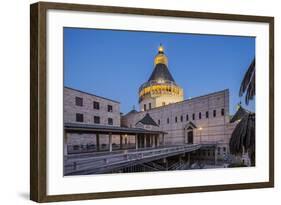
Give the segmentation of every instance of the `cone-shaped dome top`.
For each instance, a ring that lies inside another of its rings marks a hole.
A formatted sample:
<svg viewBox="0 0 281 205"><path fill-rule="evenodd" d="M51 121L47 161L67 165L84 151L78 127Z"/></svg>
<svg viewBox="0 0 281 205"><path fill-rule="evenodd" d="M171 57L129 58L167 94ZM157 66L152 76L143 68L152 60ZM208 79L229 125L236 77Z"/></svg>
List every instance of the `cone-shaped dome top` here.
<svg viewBox="0 0 281 205"><path fill-rule="evenodd" d="M154 66L155 66L153 71L148 81L170 81L175 82L171 74L168 69L168 59L166 55L164 53L164 47L160 44L159 48L158 49L158 53L155 58L154 62Z"/></svg>

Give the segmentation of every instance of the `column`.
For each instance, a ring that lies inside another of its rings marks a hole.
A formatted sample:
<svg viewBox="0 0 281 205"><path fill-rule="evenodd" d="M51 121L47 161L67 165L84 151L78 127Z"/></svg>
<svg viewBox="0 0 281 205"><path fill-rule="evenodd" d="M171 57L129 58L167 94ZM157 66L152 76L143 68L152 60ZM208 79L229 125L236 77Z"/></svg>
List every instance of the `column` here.
<svg viewBox="0 0 281 205"><path fill-rule="evenodd" d="M109 133L109 152L112 152L112 133Z"/></svg>
<svg viewBox="0 0 281 205"><path fill-rule="evenodd" d="M146 135L144 135L144 148L146 148Z"/></svg>
<svg viewBox="0 0 281 205"><path fill-rule="evenodd" d="M158 147L159 145L159 137L158 133L155 137L155 146Z"/></svg>
<svg viewBox="0 0 281 205"><path fill-rule="evenodd" d="M215 145L214 152L214 162L216 166L217 163L217 147Z"/></svg>
<svg viewBox="0 0 281 205"><path fill-rule="evenodd" d="M68 154L68 153L67 146L68 148L67 143L67 134L64 129L64 141L63 139L64 147L64 156L67 156Z"/></svg>
<svg viewBox="0 0 281 205"><path fill-rule="evenodd" d="M187 132L185 128L184 130L184 142L186 145L187 141Z"/></svg>
<svg viewBox="0 0 281 205"><path fill-rule="evenodd" d="M100 144L99 135L100 134L96 133L96 150L99 151L100 151Z"/></svg>
<svg viewBox="0 0 281 205"><path fill-rule="evenodd" d="M155 139L155 135L152 135L152 140L151 144L152 142L152 147L155 148L155 143L156 143Z"/></svg>
<svg viewBox="0 0 281 205"><path fill-rule="evenodd" d="M190 153L188 153L187 158L187 163L190 168Z"/></svg>
<svg viewBox="0 0 281 205"><path fill-rule="evenodd" d="M162 145L164 146L165 145L164 136L164 132L162 135Z"/></svg>
<svg viewBox="0 0 281 205"><path fill-rule="evenodd" d="M138 142L138 135L136 133L135 138L135 142L136 150L138 150L138 145L139 147Z"/></svg>
<svg viewBox="0 0 281 205"><path fill-rule="evenodd" d="M120 134L120 149L124 148L123 147L123 136L124 135Z"/></svg>

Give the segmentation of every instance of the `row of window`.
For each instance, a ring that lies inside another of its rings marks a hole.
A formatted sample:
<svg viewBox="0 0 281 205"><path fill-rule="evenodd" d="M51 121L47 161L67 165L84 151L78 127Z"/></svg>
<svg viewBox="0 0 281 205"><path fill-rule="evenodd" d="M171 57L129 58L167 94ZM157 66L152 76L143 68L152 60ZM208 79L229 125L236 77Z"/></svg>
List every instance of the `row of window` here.
<svg viewBox="0 0 281 205"><path fill-rule="evenodd" d="M198 118L199 120L202 119L202 114L200 111L198 114ZM222 107L221 112L221 116L224 116L225 115L225 111ZM216 117L217 115L217 114L216 110L213 110L213 117ZM196 116L194 112L192 115L192 120L195 120L196 118ZM205 116L207 118L209 118L209 111L206 111ZM188 113L185 117L186 119L184 120L189 121L189 116ZM180 118L180 122L183 122L184 118L183 120L183 115L181 115ZM179 122L178 121L178 117L176 115L175 119L175 123ZM170 120L168 117L167 119L167 124L171 123L170 122ZM158 120L158 125L160 125L160 120Z"/></svg>
<svg viewBox="0 0 281 205"><path fill-rule="evenodd" d="M144 105L144 111L148 110L147 109L147 105L145 103ZM152 107L151 103L148 104L149 107L148 108L149 110L153 108Z"/></svg>
<svg viewBox="0 0 281 205"><path fill-rule="evenodd" d="M76 113L76 122L84 122L84 115L80 113ZM100 124L101 121L100 116L94 116L94 123L96 124ZM112 118L108 118L108 125L113 125L113 120Z"/></svg>
<svg viewBox="0 0 281 205"><path fill-rule="evenodd" d="M83 104L83 98L79 97L75 97L75 105L77 106L81 106L82 108ZM99 110L100 108L100 103L96 101L93 101L93 109ZM108 105L107 107L107 111L109 112L113 112L113 107L112 105Z"/></svg>

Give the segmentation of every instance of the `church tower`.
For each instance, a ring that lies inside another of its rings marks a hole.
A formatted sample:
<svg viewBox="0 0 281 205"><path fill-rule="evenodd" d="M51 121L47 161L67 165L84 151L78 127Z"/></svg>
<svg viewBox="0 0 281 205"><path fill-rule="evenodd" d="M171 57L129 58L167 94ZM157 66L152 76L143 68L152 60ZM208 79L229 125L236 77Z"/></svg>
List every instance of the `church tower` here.
<svg viewBox="0 0 281 205"><path fill-rule="evenodd" d="M168 68L168 59L164 52L164 47L160 44L158 49L158 53L154 60L154 69L152 73L147 82L141 85L139 89L139 102L140 110L143 111L162 106L169 105L167 104L183 101L184 95L183 89L177 85Z"/></svg>

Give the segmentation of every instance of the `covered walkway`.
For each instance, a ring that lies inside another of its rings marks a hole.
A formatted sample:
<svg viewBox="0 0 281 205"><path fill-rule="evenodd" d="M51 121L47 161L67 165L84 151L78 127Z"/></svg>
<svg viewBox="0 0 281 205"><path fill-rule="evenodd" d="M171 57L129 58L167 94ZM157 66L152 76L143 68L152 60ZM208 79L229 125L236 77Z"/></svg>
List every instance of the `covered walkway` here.
<svg viewBox="0 0 281 205"><path fill-rule="evenodd" d="M68 155L67 139L69 134L75 133L82 134L93 134L93 137L95 137L95 149L97 152L101 152L100 137L108 137L108 151L112 153L113 149L112 136L118 135L120 140L119 143L119 150L122 150L124 145L124 136L130 135L134 136L134 140L135 144L134 149L137 150L141 148L149 148L147 147L156 148L160 146L160 145L164 145L164 136L166 133L161 131L149 130L141 128L132 128L112 126L96 125L72 123L65 123L64 128L64 156Z"/></svg>

